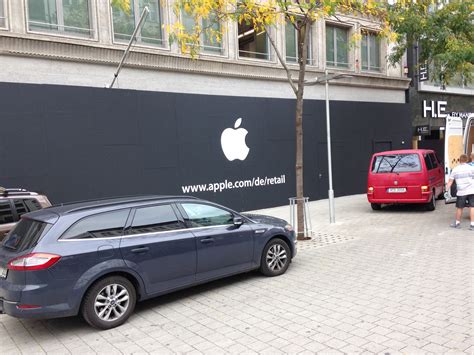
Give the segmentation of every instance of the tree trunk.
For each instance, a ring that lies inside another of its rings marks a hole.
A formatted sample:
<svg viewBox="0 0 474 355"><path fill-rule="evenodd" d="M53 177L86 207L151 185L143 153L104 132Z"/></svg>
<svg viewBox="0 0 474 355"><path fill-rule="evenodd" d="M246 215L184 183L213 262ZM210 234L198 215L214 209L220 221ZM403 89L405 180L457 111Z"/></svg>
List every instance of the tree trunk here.
<svg viewBox="0 0 474 355"><path fill-rule="evenodd" d="M305 72L307 57L307 37L309 33L310 25L309 23L304 23L301 27L297 29L298 33L298 55L299 71L297 87L296 100L295 122L296 132L296 164L295 168L296 176L297 217L297 239L302 240L311 238L305 234L304 211L304 190L303 167L303 102L304 88Z"/></svg>

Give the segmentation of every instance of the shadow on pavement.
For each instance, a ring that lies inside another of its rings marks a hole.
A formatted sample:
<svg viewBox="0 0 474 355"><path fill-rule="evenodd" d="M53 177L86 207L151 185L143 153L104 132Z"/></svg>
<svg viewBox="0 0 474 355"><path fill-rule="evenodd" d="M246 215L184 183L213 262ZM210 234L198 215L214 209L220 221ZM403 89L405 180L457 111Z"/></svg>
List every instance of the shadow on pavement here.
<svg viewBox="0 0 474 355"><path fill-rule="evenodd" d="M255 271L251 271L246 273L235 275L196 286L184 289L150 299L137 303L136 307L132 315L150 311L150 309L167 305L206 292L217 290L235 284L253 279L266 278ZM80 316L41 320L23 319L21 321L25 328L32 330L46 328L55 334L60 333L69 333L77 335L77 331L88 333L100 332L101 331L91 327Z"/></svg>

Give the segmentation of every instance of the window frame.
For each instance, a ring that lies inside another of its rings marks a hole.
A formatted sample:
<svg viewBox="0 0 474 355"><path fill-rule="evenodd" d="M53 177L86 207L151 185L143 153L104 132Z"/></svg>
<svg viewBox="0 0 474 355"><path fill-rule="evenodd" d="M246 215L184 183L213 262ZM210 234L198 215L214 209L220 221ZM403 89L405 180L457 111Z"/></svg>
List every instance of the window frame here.
<svg viewBox="0 0 474 355"><path fill-rule="evenodd" d="M342 24L334 24L336 23L325 21L325 31L324 35L325 45L325 58L324 56L325 63L325 67L336 68L342 70L352 70L351 59L351 55L349 45L349 39L350 33L353 29L353 26ZM337 62L337 40L336 31L333 31L333 52L334 54L333 61L328 61L328 44L327 37L328 27L338 29L344 30L347 36L346 46L347 46L346 52L347 56L347 63ZM348 64L346 65L337 65L339 64ZM332 64L328 64L331 62Z"/></svg>
<svg viewBox="0 0 474 355"><path fill-rule="evenodd" d="M8 31L9 29L9 18L8 14L9 14L8 0L0 0L0 7L3 11L3 16L0 17L1 20L2 18L4 22L4 26L0 26L0 31L4 31L2 30Z"/></svg>
<svg viewBox="0 0 474 355"><path fill-rule="evenodd" d="M138 39L141 38L141 31L136 35L137 40L134 43L134 47L139 47L152 49L159 50L170 50L169 43L167 39L166 27L165 25L169 22L168 15L168 11L164 11L168 6L168 0L156 0L159 2L160 18L160 24L162 33L161 44L154 44L147 42L139 41ZM115 35L114 20L114 16L112 7L110 5L109 9L110 17L111 41L114 45L118 45L127 46L130 39L124 40L116 39ZM135 28L141 16L139 0L130 0L134 10L134 18ZM125 33L120 35L126 35Z"/></svg>
<svg viewBox="0 0 474 355"><path fill-rule="evenodd" d="M241 56L240 54L241 50L240 51L239 36L239 25L240 25L237 20L236 23L236 27L235 31L236 41L237 51L236 49L237 59L239 60L250 61L254 62L255 61L259 62L274 63L275 59L273 55L273 48L270 42L269 38L270 34L265 31L267 47L268 48L267 53L266 52L267 57L266 59ZM254 52L244 51L242 52L252 53L258 55L262 55L265 53L259 52Z"/></svg>
<svg viewBox="0 0 474 355"><path fill-rule="evenodd" d="M62 27L62 30L54 30L42 29L44 30L34 29L30 28L29 11L29 1L25 0L25 5L24 7L26 23L26 32L28 33L44 35L57 37L74 39L81 40L98 42L98 30L97 9L96 2L92 0L87 0L88 2L89 19L90 23L89 36L82 35L64 31L64 12L61 0L55 0L58 20L58 25L50 24L53 26ZM59 14L61 14L61 22ZM60 5L57 4L61 1ZM65 27L71 27L70 25ZM62 22L62 25L59 23Z"/></svg>
<svg viewBox="0 0 474 355"><path fill-rule="evenodd" d="M227 56L225 48L226 38L228 31L223 32L222 24L219 20L219 29L221 33L220 51L217 51L218 47L207 46L203 44L205 39L205 32L201 33L200 37L199 48L199 55L204 56L225 57ZM183 8L180 12L179 17L180 20L184 27L184 15L188 15ZM202 24L203 19L201 19L201 28ZM211 50L214 48L216 49L215 51ZM211 49L205 49L209 47Z"/></svg>
<svg viewBox="0 0 474 355"><path fill-rule="evenodd" d="M292 24L288 22L287 18L283 25L284 38L285 48L285 63L292 65L298 65L298 34L296 30ZM291 26L294 32L295 48L296 54L295 52L296 57L289 57L295 59L295 61L288 61L287 46L286 36L287 26ZM313 57L313 36L312 31L313 27L310 23L310 28L308 32L309 36L308 40L309 40L307 51L307 61L306 65L315 66L315 61Z"/></svg>
<svg viewBox="0 0 474 355"><path fill-rule="evenodd" d="M362 29L361 38L360 48L361 52L360 63L360 70L363 72L367 72L380 73L382 70L382 62L381 58L382 48L382 43L376 31L368 29ZM379 62L379 66L375 67L371 66L371 56L370 49L371 51L370 38L371 36L375 37L375 40L378 41L378 51L377 55ZM367 67L365 70L362 58L363 48L362 44L365 37L367 45L366 47L367 51Z"/></svg>

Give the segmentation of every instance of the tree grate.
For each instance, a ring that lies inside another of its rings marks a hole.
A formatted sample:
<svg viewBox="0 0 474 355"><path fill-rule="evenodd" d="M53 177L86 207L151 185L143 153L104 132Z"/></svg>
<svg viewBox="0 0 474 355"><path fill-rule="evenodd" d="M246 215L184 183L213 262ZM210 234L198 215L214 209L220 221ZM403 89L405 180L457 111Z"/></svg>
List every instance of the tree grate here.
<svg viewBox="0 0 474 355"><path fill-rule="evenodd" d="M302 241L298 241L298 250L303 250L320 248L329 246L331 245L345 243L351 241L359 239L352 236L344 236L333 234L320 232L312 234L311 240Z"/></svg>

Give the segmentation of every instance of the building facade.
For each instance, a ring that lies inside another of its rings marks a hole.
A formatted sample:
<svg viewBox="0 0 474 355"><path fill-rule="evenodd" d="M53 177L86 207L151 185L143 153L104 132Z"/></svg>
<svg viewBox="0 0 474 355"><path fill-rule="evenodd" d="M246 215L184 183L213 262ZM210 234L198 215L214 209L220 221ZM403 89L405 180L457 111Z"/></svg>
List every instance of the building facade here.
<svg viewBox="0 0 474 355"><path fill-rule="evenodd" d="M472 83L466 81L462 74L455 77L450 80L448 85L442 85L441 80L433 75L429 67L417 61L417 47L415 46L408 54L407 58L410 68L409 76L412 80L409 90L409 101L413 117L413 148L419 148L434 149L440 158L444 161L445 155L445 138L444 133L446 125L446 117L449 115L463 118L463 125L466 126L466 121L470 114L474 113L474 87Z"/></svg>
<svg viewBox="0 0 474 355"><path fill-rule="evenodd" d="M285 204L295 191L294 168L294 95L266 34L236 23L227 23L221 44L203 36L199 59L192 59L167 39L166 25L177 20L169 2L157 0L133 0L131 13L127 14L111 8L108 0L0 0L0 103L3 107L0 123L7 138L0 141L0 167L0 185L21 186L44 191L56 202L85 198L141 193L180 194L187 193L229 204L240 210ZM347 16L341 21L322 19L312 25L307 79L322 75L325 69L351 76L330 83L333 164L336 195L364 192L369 158L374 151L411 147L412 127L406 93L409 83L401 66L390 67L385 63L389 46L377 36L377 28L371 21ZM311 199L327 197L326 129L323 85L305 88L305 190ZM271 34L290 68L297 74L296 37L291 28L280 23ZM114 88L107 89L144 5L149 6L150 12ZM227 129L242 135L228 138ZM184 25L193 26L185 16L181 14ZM362 38L355 45L352 38Z"/></svg>

